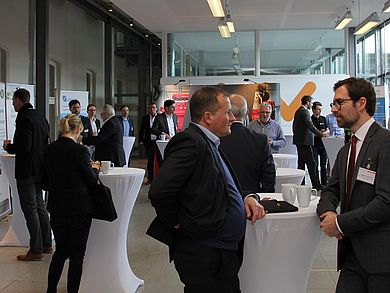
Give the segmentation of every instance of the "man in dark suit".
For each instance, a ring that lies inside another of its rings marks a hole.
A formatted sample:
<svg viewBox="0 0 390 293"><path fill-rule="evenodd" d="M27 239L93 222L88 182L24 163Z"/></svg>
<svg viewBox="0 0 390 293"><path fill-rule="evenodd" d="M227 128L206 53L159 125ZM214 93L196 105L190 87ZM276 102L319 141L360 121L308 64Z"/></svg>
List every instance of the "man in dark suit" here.
<svg viewBox="0 0 390 293"><path fill-rule="evenodd" d="M320 201L317 207L317 212L322 221L320 227L327 235L338 239L338 270L341 270L336 289L337 293L355 292L360 293L385 293L390 292L390 196L389 174L390 154L390 132L376 123L372 117L375 111L376 103L375 91L371 83L364 79L352 77L338 82L334 85L334 95L332 111L335 116L340 127L352 129L352 139L339 152L329 181L322 193ZM340 215L336 210L341 202Z"/></svg>
<svg viewBox="0 0 390 293"><path fill-rule="evenodd" d="M156 119L154 121L151 131L151 133L159 137L162 135L165 135L165 139L168 140L174 136L177 132L177 128L178 122L177 116L174 114L175 110L175 101L173 100L166 100L164 103L164 108L165 112L157 115Z"/></svg>
<svg viewBox="0 0 390 293"><path fill-rule="evenodd" d="M123 167L126 163L124 151L123 146L123 128L119 120L115 117L115 113L114 108L110 105L106 104L103 108L101 115L103 120L103 124L98 135L97 136L83 137L82 144L91 145L95 145L95 159L99 161L111 161L117 167Z"/></svg>
<svg viewBox="0 0 390 293"><path fill-rule="evenodd" d="M185 284L184 292L222 292L226 293L239 292L238 272L240 261L238 254L238 243L244 236L246 222L245 218L250 219L252 223L265 215L263 207L259 203L257 194L248 195L242 194L238 182L230 165L219 148L219 137L230 134L230 123L235 119L230 110L230 103L228 97L222 92L214 88L206 87L196 91L190 99L191 119L193 121L187 129L174 136L169 142L165 151L165 160L158 174L153 180L149 193L152 204L155 208L157 215L148 230L148 234L169 246L171 259L173 259L181 281Z"/></svg>
<svg viewBox="0 0 390 293"><path fill-rule="evenodd" d="M221 143L220 147L230 162L237 176L244 193L275 192L275 177L276 173L273 159L268 141L268 135L257 133L245 127L243 123L247 114L247 103L245 98L239 95L230 95L231 110L235 118L231 125L231 134L221 138Z"/></svg>
<svg viewBox="0 0 390 293"><path fill-rule="evenodd" d="M144 145L146 150L147 158L147 175L148 180L146 184L150 184L153 179L154 157L156 146L156 142L157 136L151 133L151 128L156 117L157 111L157 107L155 103L151 103L149 106L149 114L145 115L142 119L141 125L139 133L139 143Z"/></svg>
<svg viewBox="0 0 390 293"><path fill-rule="evenodd" d="M314 144L314 135L321 137L326 135L323 134L314 126L310 116L309 110L312 106L312 97L306 95L301 98L301 105L296 111L294 116L293 127L293 142L296 146L298 155L298 169L305 170L305 163L308 169L310 178L313 188L319 190L323 189L320 183L316 164L314 160L313 152L312 148ZM304 179L302 183L304 185Z"/></svg>
<svg viewBox="0 0 390 293"><path fill-rule="evenodd" d="M47 120L29 103L30 99L30 93L25 89L17 89L13 96L13 105L15 110L18 114L16 120L16 128L13 143L5 141L3 147L8 153L16 155L15 164L15 175L21 208L24 214L27 226L30 236L30 248L26 255L18 255L17 259L21 261L34 261L43 259L43 253L51 253L52 249L51 232L48 214L45 208L42 193L42 185L41 180L43 172L43 153L49 142L49 126Z"/></svg>
<svg viewBox="0 0 390 293"><path fill-rule="evenodd" d="M88 126L88 135L86 136L96 136L98 133L100 129L100 120L96 118L96 107L94 104L90 104L87 106L87 110L89 122Z"/></svg>
<svg viewBox="0 0 390 293"><path fill-rule="evenodd" d="M129 107L125 105L122 105L120 109L121 112L121 116L118 116L119 121L122 123L123 129L123 136L134 136L134 125L133 121L129 116Z"/></svg>
<svg viewBox="0 0 390 293"><path fill-rule="evenodd" d="M71 113L79 116L82 122L84 129L81 135L84 137L88 137L90 134L89 135L89 130L91 127L89 118L88 118L84 116L80 115L81 111L81 106L80 102L76 99L72 99L74 100L69 101L68 106L69 106L69 110Z"/></svg>

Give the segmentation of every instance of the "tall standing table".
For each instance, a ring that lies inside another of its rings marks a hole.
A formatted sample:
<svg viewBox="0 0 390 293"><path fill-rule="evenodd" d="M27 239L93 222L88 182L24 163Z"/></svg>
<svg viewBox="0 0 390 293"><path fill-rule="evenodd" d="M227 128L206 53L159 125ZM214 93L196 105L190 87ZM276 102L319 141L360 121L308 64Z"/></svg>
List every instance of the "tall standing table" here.
<svg viewBox="0 0 390 293"><path fill-rule="evenodd" d="M113 168L106 174L100 174L99 176L102 182L111 189L113 200L119 217L113 222L108 222L97 220L93 220L87 245L80 291L86 293L105 293L109 292L122 293L134 293L144 282L140 279L132 272L127 255L127 237L128 227L132 211L140 189L144 176L145 170L134 168Z"/></svg>

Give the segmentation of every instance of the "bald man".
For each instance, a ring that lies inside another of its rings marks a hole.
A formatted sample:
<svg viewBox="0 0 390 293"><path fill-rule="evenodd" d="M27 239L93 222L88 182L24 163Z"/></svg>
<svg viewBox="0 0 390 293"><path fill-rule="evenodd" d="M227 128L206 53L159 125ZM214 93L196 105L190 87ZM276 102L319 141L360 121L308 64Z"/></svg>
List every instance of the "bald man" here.
<svg viewBox="0 0 390 293"><path fill-rule="evenodd" d="M220 147L230 162L239 180L242 190L247 193L270 192L274 192L275 180L276 171L270 147L269 147L267 135L255 132L245 127L244 122L248 110L246 99L239 95L234 94L229 97L232 106L231 110L235 118L231 125L231 134L221 138L221 143Z"/></svg>

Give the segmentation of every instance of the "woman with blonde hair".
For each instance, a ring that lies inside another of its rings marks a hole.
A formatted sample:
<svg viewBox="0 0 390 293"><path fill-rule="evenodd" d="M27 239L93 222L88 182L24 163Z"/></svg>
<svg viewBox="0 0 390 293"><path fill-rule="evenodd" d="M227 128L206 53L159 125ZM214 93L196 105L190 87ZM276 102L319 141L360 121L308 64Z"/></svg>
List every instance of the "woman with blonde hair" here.
<svg viewBox="0 0 390 293"><path fill-rule="evenodd" d="M47 208L50 213L51 223L56 245L56 250L53 255L49 268L47 293L57 292L57 285L61 276L65 260L69 258L69 264L67 280L67 293L73 293L78 292L81 278L83 263L91 222L92 206L91 191L97 184L98 165L92 162L87 148L77 143L83 128L81 120L77 115L71 114L60 120L59 125L61 137L50 145L45 153L45 170L46 174L45 183L49 192L49 196Z"/></svg>

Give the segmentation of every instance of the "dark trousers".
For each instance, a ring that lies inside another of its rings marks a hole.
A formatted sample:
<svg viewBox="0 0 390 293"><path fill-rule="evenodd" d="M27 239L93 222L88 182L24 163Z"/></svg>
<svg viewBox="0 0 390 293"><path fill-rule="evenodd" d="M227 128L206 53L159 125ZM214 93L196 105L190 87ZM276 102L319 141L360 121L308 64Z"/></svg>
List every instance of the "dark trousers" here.
<svg viewBox="0 0 390 293"><path fill-rule="evenodd" d="M48 278L48 286L47 293L53 293L57 292L57 287L64 265L66 259L69 259L69 264L67 280L67 293L76 293L79 289L82 272L84 256L92 220L89 215L85 215L70 217L58 217L51 215L51 221L56 245L56 249L54 253L50 264Z"/></svg>
<svg viewBox="0 0 390 293"><path fill-rule="evenodd" d="M185 286L184 293L212 293L216 292L231 293L240 292L239 285L238 272L240 267L240 263L237 251L212 248L194 244L190 242L179 242L174 243L173 258L175 266L181 280Z"/></svg>
<svg viewBox="0 0 390 293"><path fill-rule="evenodd" d="M48 213L45 207L42 192L42 187L37 177L27 177L29 178L16 179L20 203L25 218L28 231L30 235L30 250L35 253L43 253L43 246L47 247L52 245L51 232Z"/></svg>
<svg viewBox="0 0 390 293"><path fill-rule="evenodd" d="M147 170L148 174L147 176L149 181L151 181L153 180L154 170L154 159L156 146L156 142L154 141L150 141L152 142L144 143L144 145L146 150L147 160Z"/></svg>
<svg viewBox="0 0 390 293"><path fill-rule="evenodd" d="M305 163L307 166L310 178L313 188L319 189L320 185L317 168L316 165L313 154L312 146L308 145L296 145L297 149L298 157L298 169L305 170ZM303 179L302 184L304 184L304 180Z"/></svg>
<svg viewBox="0 0 390 293"><path fill-rule="evenodd" d="M390 292L390 273L384 273L370 274L362 268L350 243L343 260L342 267L339 277L336 289L336 293L386 293Z"/></svg>
<svg viewBox="0 0 390 293"><path fill-rule="evenodd" d="M328 159L325 147L323 146L314 146L313 149L313 154L315 161L317 169L318 169L318 166L320 166L320 172L321 183L322 185L326 185L327 181L328 177L327 179L328 172L327 167L328 163ZM319 160L318 158L319 156Z"/></svg>

